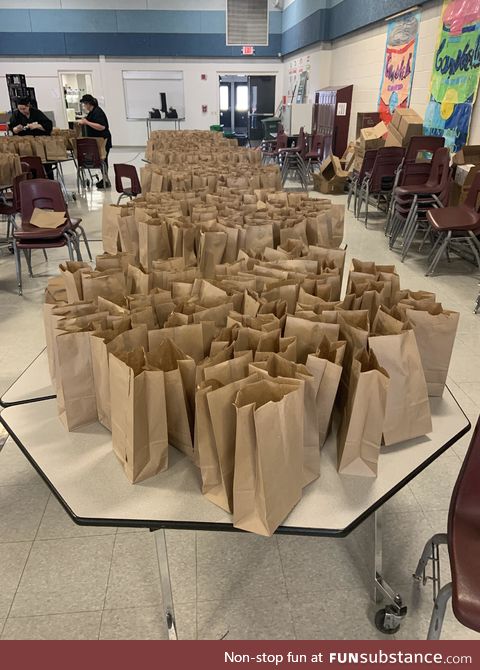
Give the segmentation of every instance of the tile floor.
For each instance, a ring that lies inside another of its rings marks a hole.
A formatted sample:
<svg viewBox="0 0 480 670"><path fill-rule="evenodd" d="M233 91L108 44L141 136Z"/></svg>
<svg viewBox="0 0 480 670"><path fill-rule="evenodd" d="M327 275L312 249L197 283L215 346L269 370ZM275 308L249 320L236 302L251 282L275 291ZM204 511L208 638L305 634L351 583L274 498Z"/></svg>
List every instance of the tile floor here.
<svg viewBox="0 0 480 670"><path fill-rule="evenodd" d="M3 639L159 639L166 638L153 536L146 531L78 527L70 519L10 439L0 434L0 634ZM365 539L368 521L346 540L285 537L262 538L248 535L168 530L167 537L179 634L181 638L277 639L366 639L383 638L371 622L377 607L371 602L366 561ZM385 573L409 604L409 614L396 637L403 639L425 638L431 611L431 592L412 583L411 576L425 541L434 532L445 531L450 493L470 440L467 435L386 505ZM480 317L471 313L479 279L478 272L462 260L439 266L439 276L424 278L425 260L413 254L403 265L387 247L379 216L373 216L368 230L348 213L346 219L347 255L383 263L396 262L404 288L434 290L445 306L462 312L450 373L449 386L473 424L480 411ZM3 253L0 257L0 317L2 341L0 352L0 394L44 347L41 306L46 277L56 273L58 262L65 259L62 251L52 251L46 264L40 253L34 255L35 279L24 277L24 296L17 297L13 258ZM114 192L93 192L79 198L70 208L73 215L81 214L95 253L101 250L101 206L115 197ZM460 625L449 611L442 638L465 639L480 637ZM111 162L131 161L140 167L142 154L133 149L112 151ZM68 188L76 188L72 170L66 172ZM443 576L448 580L448 563L444 559Z"/></svg>

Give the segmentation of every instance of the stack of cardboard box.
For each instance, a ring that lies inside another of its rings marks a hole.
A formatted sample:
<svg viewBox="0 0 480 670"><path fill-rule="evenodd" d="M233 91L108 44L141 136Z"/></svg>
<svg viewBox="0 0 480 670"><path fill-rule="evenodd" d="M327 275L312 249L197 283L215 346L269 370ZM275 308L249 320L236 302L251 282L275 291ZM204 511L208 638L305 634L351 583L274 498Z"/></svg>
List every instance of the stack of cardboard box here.
<svg viewBox="0 0 480 670"><path fill-rule="evenodd" d="M388 128L388 132L385 144L387 147L391 146L406 147L413 136L423 135L423 120L421 116L411 108L397 108L394 113L392 120Z"/></svg>
<svg viewBox="0 0 480 670"><path fill-rule="evenodd" d="M470 146L465 146L453 156L452 162L455 167L455 176L450 199L450 205L457 205L463 203L467 196L475 176L480 169L480 145L472 145Z"/></svg>
<svg viewBox="0 0 480 670"><path fill-rule="evenodd" d="M363 162L365 151L373 149L377 149L383 147L385 143L384 137L388 131L387 126L382 121L375 126L361 129L359 138L355 141L355 155L353 165L353 170L359 172Z"/></svg>

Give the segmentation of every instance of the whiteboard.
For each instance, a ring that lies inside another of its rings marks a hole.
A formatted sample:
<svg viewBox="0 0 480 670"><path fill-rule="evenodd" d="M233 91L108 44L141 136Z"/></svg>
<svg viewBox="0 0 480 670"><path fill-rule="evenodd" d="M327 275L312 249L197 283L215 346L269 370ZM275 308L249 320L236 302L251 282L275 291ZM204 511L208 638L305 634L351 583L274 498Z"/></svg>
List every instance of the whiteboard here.
<svg viewBox="0 0 480 670"><path fill-rule="evenodd" d="M165 92L167 100L167 108L174 107L177 111L179 117L185 117L183 71L122 71L126 114L127 120L147 119L152 108L161 109L160 93Z"/></svg>

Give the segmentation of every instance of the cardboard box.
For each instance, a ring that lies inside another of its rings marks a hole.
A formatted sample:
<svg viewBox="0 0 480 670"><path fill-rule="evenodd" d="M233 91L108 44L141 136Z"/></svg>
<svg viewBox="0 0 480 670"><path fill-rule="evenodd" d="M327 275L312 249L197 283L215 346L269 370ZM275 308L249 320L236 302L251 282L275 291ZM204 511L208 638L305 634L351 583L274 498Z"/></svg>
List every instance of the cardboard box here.
<svg viewBox="0 0 480 670"><path fill-rule="evenodd" d="M364 150L381 148L384 144L384 137L387 133L388 129L385 123L381 122L372 128L365 128L360 131L360 145Z"/></svg>
<svg viewBox="0 0 480 670"><path fill-rule="evenodd" d="M353 164L355 156L355 142L349 142L349 143L345 151L340 160L341 166L348 174L352 169Z"/></svg>
<svg viewBox="0 0 480 670"><path fill-rule="evenodd" d="M480 169L480 145L466 145L458 152L453 156L452 163L456 166L454 183L452 187L451 195L449 204L452 206L460 204L464 202L467 196L476 174Z"/></svg>
<svg viewBox="0 0 480 670"><path fill-rule="evenodd" d="M403 147L403 139L398 130L390 124L385 142L385 147Z"/></svg>
<svg viewBox="0 0 480 670"><path fill-rule="evenodd" d="M314 174L314 189L322 193L329 194L337 193L340 194L344 192L345 186L349 173L342 168L340 160L338 157L331 155L323 161L320 167L320 171L318 174Z"/></svg>
<svg viewBox="0 0 480 670"><path fill-rule="evenodd" d="M411 137L421 135L423 135L423 120L421 116L411 108L397 108L394 113L392 120L389 126L389 130L396 130L402 138L402 145L407 146Z"/></svg>

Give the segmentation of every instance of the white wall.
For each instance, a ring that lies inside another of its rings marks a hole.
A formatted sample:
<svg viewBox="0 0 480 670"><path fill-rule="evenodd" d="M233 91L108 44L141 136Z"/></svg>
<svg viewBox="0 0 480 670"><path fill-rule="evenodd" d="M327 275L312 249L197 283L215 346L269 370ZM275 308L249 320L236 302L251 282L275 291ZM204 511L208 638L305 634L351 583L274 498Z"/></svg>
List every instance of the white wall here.
<svg viewBox="0 0 480 670"><path fill-rule="evenodd" d="M278 60L259 60L247 62L243 60L197 60L183 61L175 59L129 60L106 60L101 57L96 59L58 61L53 59L47 59L41 62L30 59L0 59L0 81L9 73L21 73L27 75L27 83L35 86L39 107L45 110L54 108L58 127L66 127L66 119L63 114L61 86L58 73L64 71L83 71L92 73L94 94L104 108L108 116L114 144L118 146L143 146L146 141L146 128L144 122L126 120L122 74L122 70L182 70L184 75L186 118L183 127L189 129L206 129L219 120L218 105L218 75L227 73L276 75L277 79L276 90L276 107L279 103L283 90L283 64ZM0 85L0 110L7 110L9 106L6 85ZM208 113L202 113L202 105L208 105ZM207 79L203 81L200 74L207 74Z"/></svg>
<svg viewBox="0 0 480 670"><path fill-rule="evenodd" d="M350 131L350 138L354 139L357 112L367 112L376 111L385 52L387 23L383 21L371 28L359 31L331 44L331 51L323 50L317 46L302 50L286 57L284 64L284 92L288 91L288 64L295 58L310 56L312 72L311 83L311 90L329 85L354 85ZM439 28L442 0L434 0L421 8L421 19L415 71L410 106L423 116L429 97L429 91L434 55ZM480 100L474 108L469 143L480 144Z"/></svg>

